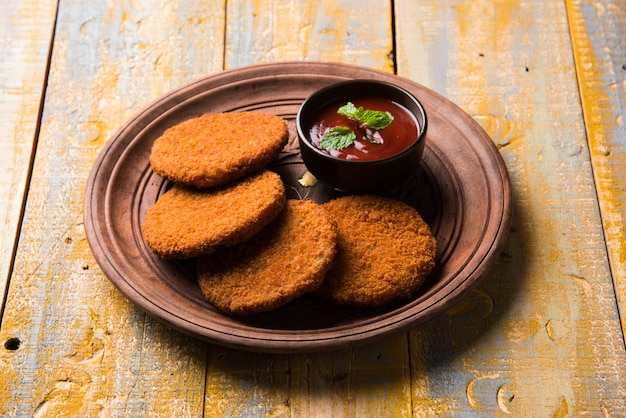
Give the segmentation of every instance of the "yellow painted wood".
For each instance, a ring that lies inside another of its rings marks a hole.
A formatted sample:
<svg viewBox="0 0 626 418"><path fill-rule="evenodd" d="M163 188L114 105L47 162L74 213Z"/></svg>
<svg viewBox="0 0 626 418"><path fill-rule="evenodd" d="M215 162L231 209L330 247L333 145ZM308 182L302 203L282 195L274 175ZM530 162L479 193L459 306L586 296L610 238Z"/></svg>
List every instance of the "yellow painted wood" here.
<svg viewBox="0 0 626 418"><path fill-rule="evenodd" d="M626 36L626 1L593 1L589 2L567 1L567 6L572 42L590 152L606 241L613 274L615 288L621 312L622 329L626 330L626 130L626 47L623 43Z"/></svg>
<svg viewBox="0 0 626 418"><path fill-rule="evenodd" d="M211 1L170 2L166 1L60 2L46 100L24 221L0 333L0 416L68 417L109 416L193 417L202 415L207 344L173 331L148 318L121 295L103 275L90 252L85 236L82 211L84 187L93 162L106 141L120 125L150 102L170 89L197 78L222 69L225 12L222 4Z"/></svg>
<svg viewBox="0 0 626 418"><path fill-rule="evenodd" d="M212 347L209 354L206 399L206 414L210 416L287 416L310 417L330 416L343 417L378 416L411 416L410 385L406 336L402 335L356 349L342 350L328 353L293 355L279 355L251 353L217 347Z"/></svg>
<svg viewBox="0 0 626 418"><path fill-rule="evenodd" d="M40 106L44 89L48 57L53 33L56 10L56 2L20 1L0 5L0 133L0 166L2 170L0 177L0 288L0 306L3 305L6 288L8 284L12 258L21 219L21 214L38 125Z"/></svg>
<svg viewBox="0 0 626 418"><path fill-rule="evenodd" d="M343 62L366 66L392 72L394 71L391 55L393 46L390 3L370 0L357 1L353 0L302 0L282 1L260 0L239 0L228 3L228 19L225 43L226 69L254 63L293 60L313 60Z"/></svg>
<svg viewBox="0 0 626 418"><path fill-rule="evenodd" d="M26 210L0 331L0 416L183 416L621 416L626 408L626 358L615 292L623 305L620 240L612 222L623 218L620 146L623 142L623 74L616 84L602 83L609 74L619 74L619 31L598 29L601 23L622 21L623 2L479 1L399 0L392 2L355 1L255 0L170 2L163 0L84 2L72 0L60 2L48 87ZM243 352L200 342L159 325L134 307L106 280L89 251L82 225L83 184L100 149L118 127L141 108L170 89L209 73L246 64L285 60L332 60L393 71L393 21L395 25L398 73L430 87L455 101L483 126L499 148L510 170L515 200L513 227L506 249L481 284L444 315L408 333L355 349L307 355L275 355Z"/></svg>
<svg viewBox="0 0 626 418"><path fill-rule="evenodd" d="M396 1L398 73L423 83L456 102L484 127L502 153L511 175L515 202L512 233L502 256L477 289L449 313L410 333L413 409L415 416L465 414L531 416L620 416L625 409L626 359L606 250L603 239L587 145L565 6L561 1L494 1L416 2Z"/></svg>

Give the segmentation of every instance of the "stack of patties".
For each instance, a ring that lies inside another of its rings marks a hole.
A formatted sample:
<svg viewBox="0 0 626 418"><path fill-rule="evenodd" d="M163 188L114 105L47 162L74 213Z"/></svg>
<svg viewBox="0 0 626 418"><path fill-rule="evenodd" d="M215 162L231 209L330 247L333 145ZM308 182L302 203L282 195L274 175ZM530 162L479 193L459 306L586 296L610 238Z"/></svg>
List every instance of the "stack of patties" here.
<svg viewBox="0 0 626 418"><path fill-rule="evenodd" d="M150 157L150 165L155 172L175 184L172 188L162 195L154 206L148 210L142 227L145 241L162 258L191 258L210 253L222 246L230 246L249 239L280 214L286 202L284 186L278 175L263 168L277 156L288 140L288 133L286 123L279 116L249 112L208 114L183 122L168 129L153 144Z"/></svg>
<svg viewBox="0 0 626 418"><path fill-rule="evenodd" d="M209 114L183 122L167 130L154 142L149 162L156 173L175 183L147 212L142 227L145 242L159 256L166 259L187 259L197 257L198 282L206 299L225 312L233 314L253 314L276 308L303 294L318 289L335 255L336 225L318 204L307 201L286 201L284 185L279 175L266 169L267 164L275 159L288 140L287 124L279 116L250 112Z"/></svg>
<svg viewBox="0 0 626 418"><path fill-rule="evenodd" d="M236 113L209 114L186 121L167 130L154 143L149 161L154 171L175 184L147 211L142 229L146 243L159 256L166 259L182 259L197 258L197 275L200 288L205 298L219 309L229 314L244 315L266 312L277 308L306 293L313 293L334 303L357 306L381 306L398 299L410 298L434 267L436 251L435 240L428 226L413 208L399 201L375 196L346 196L321 205L309 200L287 200L281 177L267 169L267 165L276 158L288 140L287 124L280 117L263 113L242 112Z"/></svg>

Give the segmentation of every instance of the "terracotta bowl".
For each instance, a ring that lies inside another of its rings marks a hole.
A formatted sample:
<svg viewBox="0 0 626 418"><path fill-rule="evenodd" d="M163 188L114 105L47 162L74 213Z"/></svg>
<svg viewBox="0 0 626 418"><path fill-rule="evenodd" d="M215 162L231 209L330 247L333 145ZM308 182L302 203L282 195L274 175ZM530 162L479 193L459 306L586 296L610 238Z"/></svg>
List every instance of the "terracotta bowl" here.
<svg viewBox="0 0 626 418"><path fill-rule="evenodd" d="M415 172L422 157L426 138L427 118L424 108L418 99L406 90L389 83L379 81L358 79L336 83L315 92L303 102L297 114L296 124L301 155L302 159L308 170L322 183L345 192L355 193L381 192L397 186ZM379 159L366 161L345 159L331 155L314 144L309 135L310 128L321 111L332 103L354 101L360 98L373 98L371 97L389 100L401 105L413 114L417 122L417 137L408 139L413 142L405 149L394 155Z"/></svg>

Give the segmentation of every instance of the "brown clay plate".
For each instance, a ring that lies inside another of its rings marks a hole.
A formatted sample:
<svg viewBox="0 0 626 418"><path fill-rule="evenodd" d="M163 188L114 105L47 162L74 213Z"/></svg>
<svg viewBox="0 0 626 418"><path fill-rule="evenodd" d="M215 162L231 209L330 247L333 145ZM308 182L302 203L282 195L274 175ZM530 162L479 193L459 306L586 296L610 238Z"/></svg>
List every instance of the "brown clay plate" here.
<svg viewBox="0 0 626 418"><path fill-rule="evenodd" d="M95 257L107 277L133 302L155 318L182 332L216 343L232 347L266 352L300 352L343 348L409 329L436 316L456 302L483 274L503 246L510 227L511 213L510 183L504 162L491 140L476 122L453 103L424 87L406 79L371 69L336 63L291 62L250 66L222 72L202 79L167 94L129 120L108 142L98 157L87 183L84 207L86 234ZM337 196L336 192L320 184L308 188L300 186L297 181L306 171L299 156L295 130L295 116L302 101L315 91L329 84L352 78L376 79L393 83L410 91L423 103L430 121L423 160L412 178L387 194L413 205L430 225L438 241L437 267L413 299L383 308L372 309L337 307L320 301L311 296L301 298L273 312L249 317L234 317L223 314L203 299L196 281L192 263L164 261L155 256L144 243L140 229L146 211L168 187L168 183L153 172L148 164L152 142L168 127L207 112L262 111L279 115L289 122L291 138L280 157L271 167L283 177L290 198L309 198L321 203Z"/></svg>

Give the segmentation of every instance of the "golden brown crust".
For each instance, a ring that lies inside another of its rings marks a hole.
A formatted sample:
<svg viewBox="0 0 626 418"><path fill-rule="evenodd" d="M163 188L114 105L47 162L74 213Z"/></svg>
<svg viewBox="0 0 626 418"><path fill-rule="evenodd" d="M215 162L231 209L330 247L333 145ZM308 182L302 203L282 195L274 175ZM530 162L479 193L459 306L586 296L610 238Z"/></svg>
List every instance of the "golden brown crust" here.
<svg viewBox="0 0 626 418"><path fill-rule="evenodd" d="M156 204L147 211L142 228L146 244L162 258L191 258L214 251L219 246L230 246L248 239L259 231L280 214L286 201L284 185L279 175L266 170L232 185L214 189L202 190L187 188L177 185L160 197Z"/></svg>
<svg viewBox="0 0 626 418"><path fill-rule="evenodd" d="M429 227L422 219L415 209L397 200L372 196L345 196L322 205L338 223L337 253L334 263L319 291L320 295L336 303L357 306L381 306L397 299L410 298L435 265L436 243Z"/></svg>
<svg viewBox="0 0 626 418"><path fill-rule="evenodd" d="M211 255L198 258L197 268L199 284L205 298L226 313L242 315L264 312L277 308L305 293L315 290L321 283L335 256L336 226L333 220L320 206L311 201L300 201L288 200L284 211L277 219L249 241L230 248L225 248Z"/></svg>
<svg viewBox="0 0 626 418"><path fill-rule="evenodd" d="M183 122L168 129L153 144L150 157L150 164L155 172L165 178L177 183L200 188L212 187L233 181L260 169L276 158L288 140L288 130L285 121L277 115L249 112L226 113L208 114Z"/></svg>

